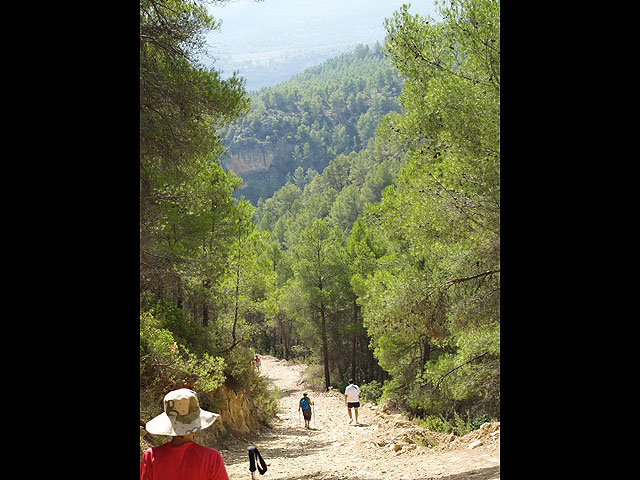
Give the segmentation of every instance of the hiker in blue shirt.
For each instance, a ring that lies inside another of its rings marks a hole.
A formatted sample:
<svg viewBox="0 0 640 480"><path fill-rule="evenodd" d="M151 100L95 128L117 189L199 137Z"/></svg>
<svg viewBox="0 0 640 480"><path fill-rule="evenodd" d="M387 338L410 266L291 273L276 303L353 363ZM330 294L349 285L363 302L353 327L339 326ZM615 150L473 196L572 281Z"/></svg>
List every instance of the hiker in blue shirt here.
<svg viewBox="0 0 640 480"><path fill-rule="evenodd" d="M307 395L309 394L305 391L299 403L299 411L302 410L303 415L305 422L305 428L310 429L309 424L311 419L312 411L310 406L314 404Z"/></svg>

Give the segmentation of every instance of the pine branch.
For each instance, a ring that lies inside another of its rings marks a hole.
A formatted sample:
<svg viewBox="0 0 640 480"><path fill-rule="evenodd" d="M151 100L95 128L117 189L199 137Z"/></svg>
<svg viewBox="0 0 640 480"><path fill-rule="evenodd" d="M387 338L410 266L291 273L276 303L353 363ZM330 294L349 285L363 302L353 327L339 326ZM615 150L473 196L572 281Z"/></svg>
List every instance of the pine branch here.
<svg viewBox="0 0 640 480"><path fill-rule="evenodd" d="M456 370L467 364L472 362L488 354L489 352L487 351L455 367L451 370L443 375L441 377L437 384L435 385L435 389L438 389L439 385L441 384L445 377L452 373Z"/></svg>

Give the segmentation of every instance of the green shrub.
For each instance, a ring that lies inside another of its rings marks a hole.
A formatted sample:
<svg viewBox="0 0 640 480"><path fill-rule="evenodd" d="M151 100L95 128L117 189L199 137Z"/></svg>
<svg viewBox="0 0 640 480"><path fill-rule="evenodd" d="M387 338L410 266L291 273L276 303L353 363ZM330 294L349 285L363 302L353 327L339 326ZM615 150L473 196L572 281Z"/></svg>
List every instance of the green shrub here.
<svg viewBox="0 0 640 480"><path fill-rule="evenodd" d="M380 403L385 401L389 401L397 404L402 402L402 388L400 385L401 380L395 378L391 378L390 380L385 381L382 387L382 393L378 400Z"/></svg>
<svg viewBox="0 0 640 480"><path fill-rule="evenodd" d="M497 421L496 419L491 418L489 414L485 413L483 413L472 418L469 422L470 429L472 430L476 430L483 424L488 422Z"/></svg>
<svg viewBox="0 0 640 480"><path fill-rule="evenodd" d="M206 353L196 356L185 345L177 343L171 331L161 327L161 322L148 312L144 312L140 317L140 383L141 389L151 389L159 394L165 393L171 390L183 387L190 388L200 392L214 390L224 383L224 359L220 357L214 357Z"/></svg>
<svg viewBox="0 0 640 480"><path fill-rule="evenodd" d="M486 414L482 414L477 416L471 416L469 412L465 412L465 417L454 411L453 418L446 420L439 416L434 415L430 415L423 417L413 417L412 422L424 428L430 429L436 432L445 433L452 433L458 436L463 436L477 429L486 422L497 421Z"/></svg>
<svg viewBox="0 0 640 480"><path fill-rule="evenodd" d="M343 380L339 382L337 381L333 381L331 382L331 386L339 392L344 393L345 390L349 383L347 380Z"/></svg>
<svg viewBox="0 0 640 480"><path fill-rule="evenodd" d="M370 381L372 382L365 383L360 386L363 399L378 403L378 401L381 397L383 392L382 385L375 380Z"/></svg>
<svg viewBox="0 0 640 480"><path fill-rule="evenodd" d="M264 389L259 392L259 394L254 397L259 411L261 414L260 420L264 423L268 425L270 424L270 420L280 413L281 413L279 404L280 396L280 390L276 385L273 390Z"/></svg>
<svg viewBox="0 0 640 480"><path fill-rule="evenodd" d="M431 415L423 418L417 417L413 418L413 422L424 428L430 429L434 431L443 433L451 431L451 426L444 420L440 417Z"/></svg>
<svg viewBox="0 0 640 480"><path fill-rule="evenodd" d="M311 364L304 370L303 377L305 382L313 389L317 389L324 390L325 387L324 370L323 366L318 364Z"/></svg>
<svg viewBox="0 0 640 480"><path fill-rule="evenodd" d="M458 412L454 412L453 417L448 423L450 424L452 433L458 436L462 436L467 434L471 432L472 430L468 414L466 420L462 418L462 417Z"/></svg>

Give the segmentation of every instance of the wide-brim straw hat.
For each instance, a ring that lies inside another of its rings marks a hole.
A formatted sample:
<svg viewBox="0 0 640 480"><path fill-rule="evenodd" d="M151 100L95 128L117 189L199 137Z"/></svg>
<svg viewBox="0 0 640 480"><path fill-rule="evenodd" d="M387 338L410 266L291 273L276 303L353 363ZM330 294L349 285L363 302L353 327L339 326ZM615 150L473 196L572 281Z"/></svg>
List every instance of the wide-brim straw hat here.
<svg viewBox="0 0 640 480"><path fill-rule="evenodd" d="M193 390L182 388L168 393L164 398L164 412L146 423L145 430L150 433L158 435L179 436L189 434L207 428L215 423L220 415L200 408L197 394Z"/></svg>

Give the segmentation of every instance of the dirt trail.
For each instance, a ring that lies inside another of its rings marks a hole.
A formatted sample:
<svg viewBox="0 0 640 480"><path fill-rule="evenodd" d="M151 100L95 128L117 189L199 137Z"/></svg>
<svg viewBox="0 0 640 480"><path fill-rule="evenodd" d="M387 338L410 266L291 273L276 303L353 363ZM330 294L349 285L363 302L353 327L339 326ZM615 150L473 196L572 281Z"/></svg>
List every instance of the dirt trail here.
<svg viewBox="0 0 640 480"><path fill-rule="evenodd" d="M499 423L485 424L478 430L463 437L436 433L419 427L404 419L400 414L387 411L368 402L361 402L358 418L360 425L350 424L343 395L337 391L322 392L312 391L302 381L304 366L265 355L262 359L262 373L272 385L280 387L282 412L271 428L256 432L252 438L269 468L263 476L257 470L254 477L266 480L318 480L323 479L358 480L461 480L465 479L484 480L500 480L500 436ZM246 480L251 478L245 445L234 442L221 450L231 480ZM305 389L309 391L309 396L315 404L310 430L304 429L304 422L296 407Z"/></svg>

